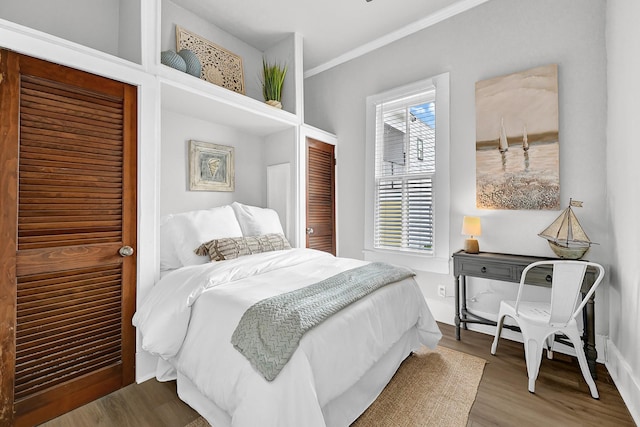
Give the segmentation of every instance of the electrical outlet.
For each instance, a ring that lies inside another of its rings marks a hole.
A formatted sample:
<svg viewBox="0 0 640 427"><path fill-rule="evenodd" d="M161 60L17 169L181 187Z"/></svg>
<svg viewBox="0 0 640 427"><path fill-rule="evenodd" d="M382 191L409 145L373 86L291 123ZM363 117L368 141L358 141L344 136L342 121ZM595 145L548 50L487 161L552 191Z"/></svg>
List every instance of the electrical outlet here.
<svg viewBox="0 0 640 427"><path fill-rule="evenodd" d="M438 295L443 298L447 297L446 296L446 289L445 285L440 284L439 286L438 284Z"/></svg>

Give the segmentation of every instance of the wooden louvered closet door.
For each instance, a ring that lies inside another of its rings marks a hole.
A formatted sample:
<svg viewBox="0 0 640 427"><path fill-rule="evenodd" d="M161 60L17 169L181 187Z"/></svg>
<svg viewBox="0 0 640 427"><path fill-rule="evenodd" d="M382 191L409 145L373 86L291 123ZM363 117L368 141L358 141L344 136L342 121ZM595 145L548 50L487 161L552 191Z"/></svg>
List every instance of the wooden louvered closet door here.
<svg viewBox="0 0 640 427"><path fill-rule="evenodd" d="M306 225L306 247L336 254L335 215L335 165L334 146L311 138L307 138L307 158Z"/></svg>
<svg viewBox="0 0 640 427"><path fill-rule="evenodd" d="M136 248L136 142L137 92L136 87L0 49L0 182L2 190L0 220L0 334L2 349L0 356L0 425L36 425L133 382L135 338L131 317L135 308L136 256L120 256L119 251L124 245Z"/></svg>

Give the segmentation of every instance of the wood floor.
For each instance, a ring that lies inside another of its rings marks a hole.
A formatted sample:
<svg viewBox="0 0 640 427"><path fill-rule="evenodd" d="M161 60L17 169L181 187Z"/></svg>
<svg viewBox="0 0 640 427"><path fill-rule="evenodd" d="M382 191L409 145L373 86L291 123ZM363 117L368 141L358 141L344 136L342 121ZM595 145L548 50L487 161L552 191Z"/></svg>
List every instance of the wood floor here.
<svg viewBox="0 0 640 427"><path fill-rule="evenodd" d="M555 353L555 360L543 359L539 377L536 383L536 394L527 392L527 378L522 344L501 339L496 356L490 354L491 336L469 331L462 331L462 341L455 341L454 329L451 325L440 324L444 336L440 345L484 358L487 362L477 395L469 417L468 427L501 426L636 426L604 366L598 364L598 378L596 382L600 395L599 401L592 399L574 358ZM175 383L159 383L153 379L141 384L134 384L58 418L43 425L49 427L68 427L85 426L108 427L183 427L198 417L197 413L180 401L176 394Z"/></svg>

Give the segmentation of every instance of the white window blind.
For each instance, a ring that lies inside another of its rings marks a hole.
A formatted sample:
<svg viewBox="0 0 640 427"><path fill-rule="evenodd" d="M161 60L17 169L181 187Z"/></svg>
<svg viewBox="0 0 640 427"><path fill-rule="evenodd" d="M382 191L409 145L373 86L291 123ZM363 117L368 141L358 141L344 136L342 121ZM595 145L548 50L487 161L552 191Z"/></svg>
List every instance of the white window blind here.
<svg viewBox="0 0 640 427"><path fill-rule="evenodd" d="M435 114L435 88L428 91L378 103L376 107L374 233L374 247L384 249L397 249L432 252L434 245L434 183L436 167Z"/></svg>

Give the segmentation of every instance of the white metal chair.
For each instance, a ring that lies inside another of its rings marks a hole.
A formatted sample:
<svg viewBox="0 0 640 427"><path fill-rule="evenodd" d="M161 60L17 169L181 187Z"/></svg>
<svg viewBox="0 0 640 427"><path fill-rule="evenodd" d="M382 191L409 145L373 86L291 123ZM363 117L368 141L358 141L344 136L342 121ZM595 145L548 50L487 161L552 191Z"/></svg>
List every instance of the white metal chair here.
<svg viewBox="0 0 640 427"><path fill-rule="evenodd" d="M543 346L547 348L547 358L552 359L553 344L556 334L565 334L573 344L583 376L589 387L593 398L598 399L599 395L588 366L576 320L585 305L603 279L604 269L601 265L592 262L572 260L550 260L531 263L525 268L522 274L516 301L501 301L494 341L491 348L491 354L495 355L499 339L506 315L513 318L521 329L524 344L528 378L528 390L533 394L541 362ZM553 265L551 302L529 302L520 300L527 274L531 269L542 265ZM598 274L596 280L582 300L580 301L581 287L588 266L596 267Z"/></svg>

